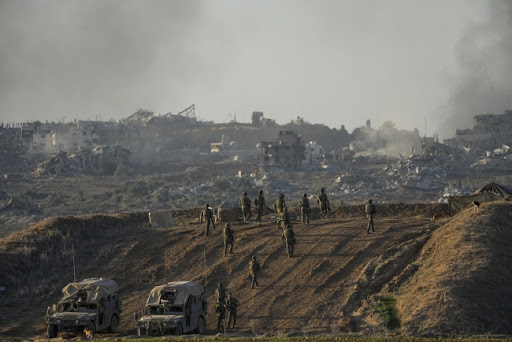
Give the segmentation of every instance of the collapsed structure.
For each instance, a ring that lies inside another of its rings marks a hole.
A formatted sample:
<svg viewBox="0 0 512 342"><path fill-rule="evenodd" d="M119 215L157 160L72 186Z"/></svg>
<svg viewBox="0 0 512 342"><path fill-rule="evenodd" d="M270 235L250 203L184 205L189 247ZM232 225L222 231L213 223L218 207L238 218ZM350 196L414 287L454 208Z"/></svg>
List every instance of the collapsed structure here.
<svg viewBox="0 0 512 342"><path fill-rule="evenodd" d="M512 145L512 110L505 110L503 114L482 114L474 116L474 127L469 129L457 129L455 138L445 139L443 142L451 147L460 148L479 148L485 150L493 150L502 146L503 145Z"/></svg>
<svg viewBox="0 0 512 342"><path fill-rule="evenodd" d="M267 166L276 166L288 168L297 171L302 169L302 161L305 160L305 147L300 136L292 131L280 131L277 141L273 142L261 142L261 149L260 164Z"/></svg>

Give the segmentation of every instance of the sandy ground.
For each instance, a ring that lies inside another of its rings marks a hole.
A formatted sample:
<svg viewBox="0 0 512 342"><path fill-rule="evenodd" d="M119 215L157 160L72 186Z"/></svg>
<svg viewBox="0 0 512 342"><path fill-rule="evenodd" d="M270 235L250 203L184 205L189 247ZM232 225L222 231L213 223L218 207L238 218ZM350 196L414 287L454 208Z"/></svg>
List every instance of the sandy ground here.
<svg viewBox="0 0 512 342"><path fill-rule="evenodd" d="M224 224L219 222L208 238L204 236L202 224L196 223L197 210L188 210L176 215L174 227L155 229L139 224L123 228L119 222L103 223L97 234L91 234L87 252L105 255L88 263L82 261L78 277L110 277L118 282L123 305L122 319L117 336L134 334L133 313L141 310L152 287L173 280L192 280L205 284L209 303L207 322L207 334L215 333L214 293L217 283L222 283L240 302L238 324L233 332L238 334L334 332L363 331L368 327L360 310L365 299L380 292L387 283L400 274L415 259L431 232L439 223L430 223L429 214L411 216L377 217L375 221L376 233L366 234L366 218L341 218L340 211L333 210L328 220L313 219L308 226L294 222L297 241L294 258L287 258L285 247L271 214L265 216L261 224L252 221L248 223L234 222L235 240L234 254L224 258L221 230ZM41 337L45 335L44 314L48 305L58 300L59 292L49 290L39 299L19 298L14 306L11 301L0 312L4 319L0 332L1 336ZM0 253L15 244L33 239L44 240L48 230L56 229L62 233L64 228L38 227L0 241ZM251 289L248 264L254 254L260 262L259 289ZM69 275L62 274L59 284L65 284ZM102 238L102 231L109 232L108 238Z"/></svg>

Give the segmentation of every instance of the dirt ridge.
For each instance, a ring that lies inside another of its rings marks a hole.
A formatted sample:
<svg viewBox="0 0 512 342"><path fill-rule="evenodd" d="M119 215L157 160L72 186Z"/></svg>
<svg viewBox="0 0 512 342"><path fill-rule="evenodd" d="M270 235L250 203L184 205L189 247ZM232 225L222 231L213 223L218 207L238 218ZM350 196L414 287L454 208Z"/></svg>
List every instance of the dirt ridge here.
<svg viewBox="0 0 512 342"><path fill-rule="evenodd" d="M363 206L333 208L327 220L314 219L308 226L294 222L298 242L294 258L287 258L284 245L271 213L264 216L262 224L235 221L232 225L235 232L235 254L224 258L220 221L209 237L204 237L204 228L197 222L199 209L173 211L176 225L158 230L147 225L147 213L136 213L50 218L23 232L0 239L0 273L9 275L3 280L7 289L0 297L0 318L5 324L0 329L0 336L34 338L43 336L45 328L43 318L47 306L58 300L61 287L72 280L71 253L76 253L78 279L90 277L110 277L118 282L124 309L118 336L133 335L132 313L141 311L151 287L172 280L193 280L205 284L209 303L207 322L208 333L214 333L215 319L213 291L219 281L241 302L238 328L233 332L238 335L296 333L351 333L369 335L389 333L384 320L373 310L381 297L390 294L397 298L403 326L394 332L405 335L486 333L479 329L468 329L454 320L447 325L434 324L453 312L447 309L439 313L435 307L426 305L425 310L431 313L432 323L419 323L425 317L413 308L421 286L430 286L433 280L420 278L435 272L430 268L440 258L439 251L455 247L448 242L454 240L477 245L488 258L482 261L466 247L467 258L488 267L494 263L504 267L499 258L509 260L510 256L505 246L508 236L487 236L476 228L472 230L449 228L478 223L479 227L487 227L498 211L510 209L502 204L483 205L480 215L470 215L466 212L435 222L430 221L431 215L446 209L440 204L385 204L377 207L376 234L366 234ZM479 267L473 274L462 277L452 285L458 291L438 288L428 298L441 294L455 303L465 289L473 296L475 288L466 286L467 280L481 272ZM256 255L262 266L259 289L251 290L248 272L248 264L252 255ZM497 324L485 327L494 332L506 332L506 323L501 313ZM510 223L508 214L498 221L501 234ZM491 250L487 238L502 242L501 249ZM507 272L499 283L504 287L509 277ZM500 298L508 300L511 296L506 290ZM23 310L29 303L34 310Z"/></svg>

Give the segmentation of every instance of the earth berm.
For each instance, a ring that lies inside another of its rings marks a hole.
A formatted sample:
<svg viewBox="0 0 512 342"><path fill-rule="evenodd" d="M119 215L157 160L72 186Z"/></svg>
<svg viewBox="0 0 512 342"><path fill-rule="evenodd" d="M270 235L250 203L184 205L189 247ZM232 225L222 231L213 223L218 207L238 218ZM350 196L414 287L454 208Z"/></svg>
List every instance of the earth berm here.
<svg viewBox="0 0 512 342"><path fill-rule="evenodd" d="M437 336L508 334L512 333L512 254L509 249L512 242L512 203L482 204L479 214L467 210L453 217L445 217L435 222L430 221L432 215L447 209L438 204L392 204L379 206L375 233L367 234L363 207L334 207L329 219L320 220L316 210L310 225L294 223L297 239L295 256L289 259L271 213L265 215L263 224L232 222L235 233L235 254L223 258L222 223L206 238L198 221L199 209L173 211L175 225L164 229L151 228L147 223L147 213L135 213L49 218L22 232L0 239L0 286L7 288L0 296L0 339L39 339L45 336L44 318L47 307L59 300L61 288L73 279L73 255L75 260L77 279L92 277L109 277L118 282L123 303L123 316L116 337L135 334L132 317L134 312L140 312L152 287L173 280L193 280L205 284L209 303L206 333L215 335L214 289L221 282L241 303L237 328L230 332L238 336L306 334L349 334L379 336L398 335ZM393 298L396 302L398 325L391 329L388 319L378 310L384 298ZM258 289L250 289L248 264L254 254L262 265ZM73 336L61 334L60 339ZM112 336L100 333L96 337ZM292 210L292 218L299 214Z"/></svg>

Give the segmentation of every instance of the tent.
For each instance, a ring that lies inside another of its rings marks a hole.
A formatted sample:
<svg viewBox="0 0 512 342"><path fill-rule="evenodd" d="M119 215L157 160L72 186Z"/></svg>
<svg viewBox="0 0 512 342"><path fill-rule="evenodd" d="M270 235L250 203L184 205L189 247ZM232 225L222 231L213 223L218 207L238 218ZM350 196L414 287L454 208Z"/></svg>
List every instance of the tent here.
<svg viewBox="0 0 512 342"><path fill-rule="evenodd" d="M458 196L454 197L450 196L448 201L449 205L450 212L456 213L461 211L472 206L474 201L481 203L495 201L512 201L512 188L504 186L491 182L480 189L476 191L470 195L466 196Z"/></svg>

